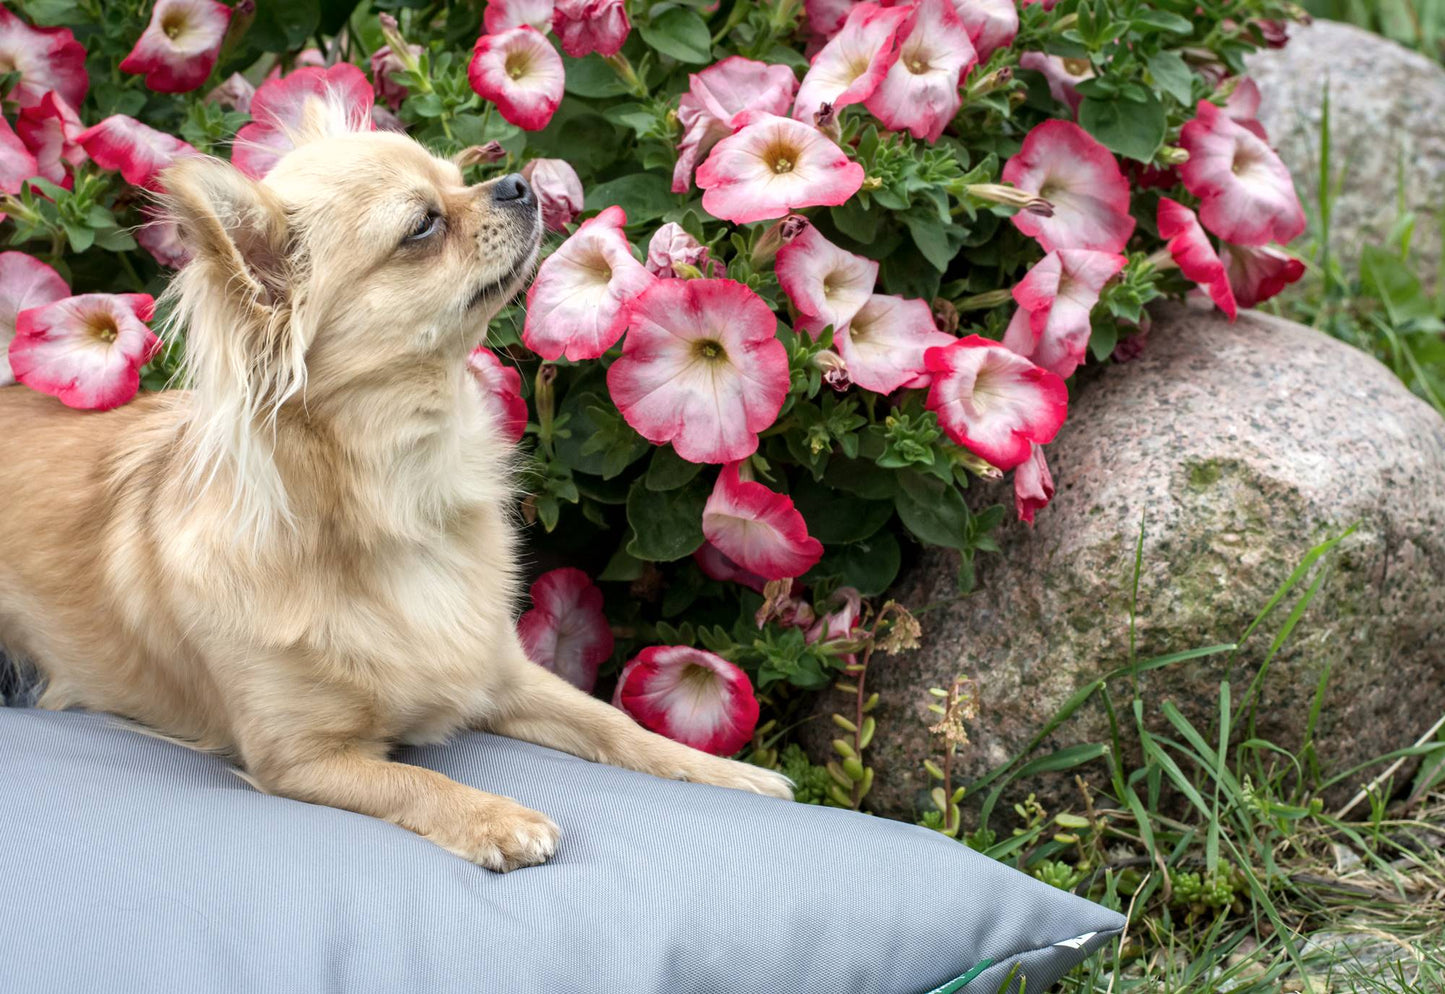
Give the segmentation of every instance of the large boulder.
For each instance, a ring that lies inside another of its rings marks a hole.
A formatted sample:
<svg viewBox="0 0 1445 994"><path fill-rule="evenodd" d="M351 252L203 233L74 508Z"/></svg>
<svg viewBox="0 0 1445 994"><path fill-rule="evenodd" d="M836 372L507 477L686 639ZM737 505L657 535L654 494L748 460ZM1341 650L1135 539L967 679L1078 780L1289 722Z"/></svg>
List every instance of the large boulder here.
<svg viewBox="0 0 1445 994"><path fill-rule="evenodd" d="M1352 274L1364 244L1383 244L1398 215L1397 178L1402 187L1404 206L1418 215L1412 246L1418 257L1416 271L1433 283L1441 260L1441 212L1445 199L1445 66L1377 35L1342 23L1318 19L1310 25L1291 25L1289 42L1284 48L1257 52L1246 64L1263 95L1259 117L1295 178L1301 198L1309 205L1318 204L1321 120L1325 87L1329 87L1332 170L1344 170L1344 182L1333 209L1331 247Z"/></svg>
<svg viewBox="0 0 1445 994"><path fill-rule="evenodd" d="M1014 522L1003 528L1000 553L979 556L977 593L956 596L956 559L931 552L901 582L895 596L916 610L928 605L921 649L874 663L867 684L881 695L870 761L878 768L870 804L881 813L900 816L927 809L924 758L932 753L928 689L963 675L977 678L980 704L960 766L966 782L1019 751L1077 689L1128 659L1132 636L1139 659L1235 640L1313 546L1356 527L1327 560L1322 586L1267 674L1257 732L1291 749L1299 747L1321 675L1330 672L1315 741L1323 762L1337 769L1409 744L1445 710L1445 422L1374 358L1301 325L1248 311L1232 326L1217 314L1174 305L1158 308L1146 350L1136 361L1107 367L1078 391L1064 429L1046 451L1059 492L1032 529ZM1230 678L1237 704L1255 675L1292 599L1249 639L1235 659L1219 655L1145 673L1140 679L1152 719L1162 725L1158 706L1171 699L1206 736L1217 712L1219 681ZM1091 704L1049 738L1041 750L1109 739L1106 714ZM1047 806L1080 802L1069 776L1027 783ZM834 733L825 720L809 722L809 746L821 756ZM1144 533L1134 633L1129 624L1140 527Z"/></svg>

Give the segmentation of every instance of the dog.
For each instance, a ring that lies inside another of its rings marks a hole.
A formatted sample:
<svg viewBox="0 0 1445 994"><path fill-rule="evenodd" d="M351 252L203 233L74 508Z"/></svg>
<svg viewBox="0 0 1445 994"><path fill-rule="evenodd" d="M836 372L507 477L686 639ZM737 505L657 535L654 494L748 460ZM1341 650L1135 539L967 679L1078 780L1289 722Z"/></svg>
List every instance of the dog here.
<svg viewBox="0 0 1445 994"><path fill-rule="evenodd" d="M229 756L259 790L383 818L487 869L501 872L544 862L556 852L560 830L545 814L388 757L398 745L442 742L464 729L483 729L649 774L791 798L790 780L775 772L697 751L658 735L527 659L512 618L519 578L512 457L465 363L494 314L530 279L542 228L537 199L520 175L468 186L458 166L399 133L348 131L339 109L313 99L291 149L260 182L213 157L183 158L164 173L165 203L193 254L162 298L185 337L188 388L145 394L109 413L81 413L20 385L0 390L0 646L37 667L45 682L39 706L110 711L165 736Z"/></svg>

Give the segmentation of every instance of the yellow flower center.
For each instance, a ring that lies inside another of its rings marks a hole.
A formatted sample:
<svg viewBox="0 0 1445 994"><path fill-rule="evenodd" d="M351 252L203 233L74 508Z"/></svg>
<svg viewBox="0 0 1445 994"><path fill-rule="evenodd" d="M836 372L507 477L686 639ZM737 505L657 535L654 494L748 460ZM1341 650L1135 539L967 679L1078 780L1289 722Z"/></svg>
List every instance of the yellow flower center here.
<svg viewBox="0 0 1445 994"><path fill-rule="evenodd" d="M504 67L509 77L515 80L520 78L526 74L530 66L530 61L526 53L514 52L508 55L504 63Z"/></svg>
<svg viewBox="0 0 1445 994"><path fill-rule="evenodd" d="M792 160L786 157L779 157L773 161L772 166L773 171L778 174L783 174L792 171L794 164Z"/></svg>
<svg viewBox="0 0 1445 994"><path fill-rule="evenodd" d="M109 345L117 339L119 331L112 316L107 313L98 313L91 316L87 324L87 331L94 340Z"/></svg>
<svg viewBox="0 0 1445 994"><path fill-rule="evenodd" d="M695 356L708 362L726 361L727 353L722 343L714 339L700 339L693 343L692 349Z"/></svg>
<svg viewBox="0 0 1445 994"><path fill-rule="evenodd" d="M915 74L922 74L929 71L931 67L926 61L917 57L915 57L907 61L907 67L909 71Z"/></svg>
<svg viewBox="0 0 1445 994"><path fill-rule="evenodd" d="M176 39L186 28L185 12L181 11L171 11L163 18L161 25L163 32L172 40Z"/></svg>

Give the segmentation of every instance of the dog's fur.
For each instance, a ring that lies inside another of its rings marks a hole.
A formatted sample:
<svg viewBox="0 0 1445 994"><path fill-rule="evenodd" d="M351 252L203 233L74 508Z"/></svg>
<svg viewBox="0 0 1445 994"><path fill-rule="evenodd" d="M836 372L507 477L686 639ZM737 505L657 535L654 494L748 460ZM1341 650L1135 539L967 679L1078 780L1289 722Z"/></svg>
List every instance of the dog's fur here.
<svg viewBox="0 0 1445 994"><path fill-rule="evenodd" d="M556 850L559 829L539 812L387 757L398 743L439 742L461 729L482 728L651 774L790 796L785 777L692 750L653 733L526 659L512 624L517 548L509 523L509 455L465 366L490 317L527 277L535 261L540 223L534 199L495 200L495 182L467 186L458 168L398 134L345 132L325 108L312 104L298 146L259 183L214 159L183 159L165 174L169 205L195 255L167 291L177 324L185 329L190 389L146 394L107 414L79 413L22 386L0 389L0 643L37 666L47 682L40 705L108 710L195 746L229 754L262 790L384 818L496 871L542 862ZM407 241L431 210L442 214L436 234Z"/></svg>

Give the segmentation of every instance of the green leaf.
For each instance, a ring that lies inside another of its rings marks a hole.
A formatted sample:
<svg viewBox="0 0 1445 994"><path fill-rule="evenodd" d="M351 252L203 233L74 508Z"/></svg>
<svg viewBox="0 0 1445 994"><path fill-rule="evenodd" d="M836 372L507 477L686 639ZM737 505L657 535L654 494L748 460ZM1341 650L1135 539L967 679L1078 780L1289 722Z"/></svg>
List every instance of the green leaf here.
<svg viewBox="0 0 1445 994"><path fill-rule="evenodd" d="M1164 32L1187 35L1193 32L1194 28L1193 22L1186 18L1170 12L1149 7L1141 7L1132 17L1132 23L1136 26L1150 27Z"/></svg>
<svg viewBox="0 0 1445 994"><path fill-rule="evenodd" d="M627 223L632 224L657 219L679 205L677 196L672 193L670 179L655 173L635 173L590 187L586 195L584 207L588 210L601 210L613 205L621 206L627 216Z"/></svg>
<svg viewBox="0 0 1445 994"><path fill-rule="evenodd" d="M833 459L828 465L824 478L827 485L866 498L877 500L891 500L897 489L897 474L881 468L871 461L864 459Z"/></svg>
<svg viewBox="0 0 1445 994"><path fill-rule="evenodd" d="M840 494L828 486L816 483L805 477L793 489L790 495L796 508L806 521L809 535L828 545L846 544L866 539L878 531L893 517L893 506L891 502L865 499L854 496Z"/></svg>
<svg viewBox="0 0 1445 994"><path fill-rule="evenodd" d="M319 0L257 0L255 17L246 35L246 42L265 51L284 52L301 48L309 37L316 32L321 14Z"/></svg>
<svg viewBox="0 0 1445 994"><path fill-rule="evenodd" d="M91 247L95 239L95 232L91 228L65 221L64 227L67 234L71 250L78 253L84 252Z"/></svg>
<svg viewBox="0 0 1445 994"><path fill-rule="evenodd" d="M894 499L899 516L912 534L926 544L957 549L968 549L970 513L960 492L952 485L916 472L905 472L900 478L900 487Z"/></svg>
<svg viewBox="0 0 1445 994"><path fill-rule="evenodd" d="M809 583L821 580L835 580L838 585L856 587L864 597L880 596L889 589L897 575L901 564L901 547L891 530L884 529L864 541L827 549L821 561L805 578Z"/></svg>
<svg viewBox="0 0 1445 994"><path fill-rule="evenodd" d="M334 35L344 27L358 4L357 0L320 0L320 12L319 29L322 34L329 35Z"/></svg>
<svg viewBox="0 0 1445 994"><path fill-rule="evenodd" d="M628 92L627 87L600 55L592 53L580 59L565 58L565 89L567 93L588 98L602 98L620 95Z"/></svg>
<svg viewBox="0 0 1445 994"><path fill-rule="evenodd" d="M1395 254L1377 245L1367 244L1362 249L1360 268L1362 288L1381 301L1394 324L1398 325L1412 319L1426 319L1434 316L1434 308L1419 279Z"/></svg>
<svg viewBox="0 0 1445 994"><path fill-rule="evenodd" d="M1166 93L1183 106L1191 107L1193 75L1184 60L1175 51L1161 51L1149 57L1147 64L1149 70L1158 86Z"/></svg>
<svg viewBox="0 0 1445 994"><path fill-rule="evenodd" d="M620 545L597 578L600 581L630 581L638 579L643 573L644 563L629 553L626 547L631 538L630 532L621 546Z"/></svg>
<svg viewBox="0 0 1445 994"><path fill-rule="evenodd" d="M1122 98L1107 100L1087 97L1080 103L1079 124L1114 153L1148 163L1162 142L1166 131L1166 116L1163 106L1152 91L1144 91L1146 98L1142 103Z"/></svg>
<svg viewBox="0 0 1445 994"><path fill-rule="evenodd" d="M695 11L681 7L674 7L664 12L648 23L638 23L638 29L644 40L653 48L681 62L696 64L703 64L711 61L711 38L707 25Z"/></svg>
<svg viewBox="0 0 1445 994"><path fill-rule="evenodd" d="M852 198L842 205L831 208L830 216L834 224L841 233L863 244L871 243L874 239L884 215L883 211L871 211L864 207L858 198Z"/></svg>
<svg viewBox="0 0 1445 994"><path fill-rule="evenodd" d="M579 391L575 389L567 394L559 408L559 419L565 415L565 435L559 435L555 444L557 459L572 469L601 477L619 459L625 458L624 466L648 452L649 444L633 431L630 437L630 448L624 453L589 448L589 443L602 432L615 429L615 425L599 424L594 416L593 411L609 409L610 401L589 390Z"/></svg>
<svg viewBox="0 0 1445 994"><path fill-rule="evenodd" d="M685 485L695 477L702 468L701 464L690 462L679 457L671 445L664 445L654 449L645 478L645 485L650 490L658 492L670 491Z"/></svg>
<svg viewBox="0 0 1445 994"><path fill-rule="evenodd" d="M627 546L627 552L638 559L659 562L677 560L694 552L704 541L701 523L702 512L708 498L708 487L697 480L680 489L664 492L649 490L642 479L637 479L631 488L627 503L627 516L635 535Z"/></svg>
<svg viewBox="0 0 1445 994"><path fill-rule="evenodd" d="M922 256L939 272L945 271L961 244L961 233L956 226L942 224L934 217L910 212L902 217L913 241Z"/></svg>

